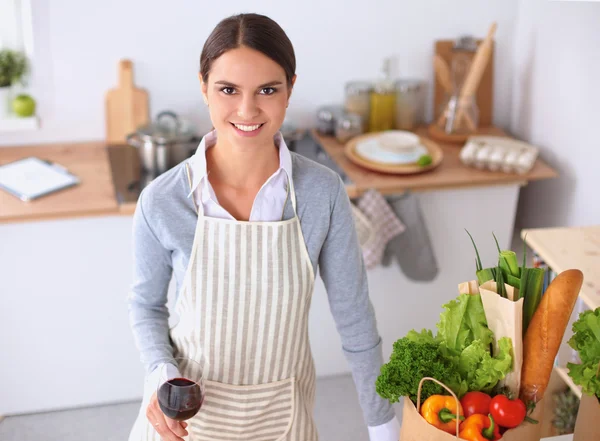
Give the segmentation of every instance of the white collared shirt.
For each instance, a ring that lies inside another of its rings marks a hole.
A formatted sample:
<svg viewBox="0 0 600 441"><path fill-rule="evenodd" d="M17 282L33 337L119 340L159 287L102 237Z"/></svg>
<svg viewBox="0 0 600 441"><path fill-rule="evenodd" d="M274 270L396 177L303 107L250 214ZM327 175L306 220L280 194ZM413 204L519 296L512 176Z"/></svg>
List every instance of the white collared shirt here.
<svg viewBox="0 0 600 441"><path fill-rule="evenodd" d="M279 132L274 136L275 144L278 148L280 162L278 170L263 184L256 196L253 204L249 220L254 221L272 222L281 220L287 197L288 179L292 179L292 161L290 152ZM213 188L208 179L206 157L206 150L216 145L217 135L214 129L204 137L200 143L195 154L189 159L192 181L192 188L189 195L193 194L197 205L202 204L205 216L226 219L235 219L227 210L220 205Z"/></svg>

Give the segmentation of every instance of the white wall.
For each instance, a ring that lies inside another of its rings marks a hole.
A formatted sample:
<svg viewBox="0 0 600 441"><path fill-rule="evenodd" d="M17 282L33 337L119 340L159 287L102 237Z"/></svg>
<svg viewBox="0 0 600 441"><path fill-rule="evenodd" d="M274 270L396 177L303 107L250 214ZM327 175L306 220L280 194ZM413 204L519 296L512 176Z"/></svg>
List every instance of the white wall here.
<svg viewBox="0 0 600 441"><path fill-rule="evenodd" d="M169 107L194 121L201 132L210 129L208 115L203 107L197 81L199 57L205 39L219 20L233 13L253 11L266 14L278 21L287 32L296 49L299 79L288 115L304 126L311 123L315 108L321 104L343 101L343 84L350 79L378 77L384 56L397 56L400 60L399 70L403 76L415 76L432 81L432 59L434 39L455 38L464 32L483 37L492 21L498 21L495 81L495 114L498 125L508 126L511 96L504 92L511 87L511 65L517 0L462 0L451 2L440 0L401 1L381 0L370 2L355 0L289 2L262 0L253 1L231 0L216 8L214 2L191 0L152 1L132 0L107 0L100 2L86 2L71 0L37 0L33 2L34 55L34 73L31 86L39 105L42 127L38 132L4 133L0 135L0 145L75 140L103 139L104 133L104 93L117 84L117 63L120 58L129 56L134 62L136 84L150 91L152 116Z"/></svg>
<svg viewBox="0 0 600 441"><path fill-rule="evenodd" d="M600 2L556 2L544 0L520 0L518 9L515 39L515 65L513 75L513 108L511 128L515 135L541 147L542 157L559 171L561 178L530 184L521 193L516 227L574 226L600 223L600 168L600 139L598 135L600 110Z"/></svg>

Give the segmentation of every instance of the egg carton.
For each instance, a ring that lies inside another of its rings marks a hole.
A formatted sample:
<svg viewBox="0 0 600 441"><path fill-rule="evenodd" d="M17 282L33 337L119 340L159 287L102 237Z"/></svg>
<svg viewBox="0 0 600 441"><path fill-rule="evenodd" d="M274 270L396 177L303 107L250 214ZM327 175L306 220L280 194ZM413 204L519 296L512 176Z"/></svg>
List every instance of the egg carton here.
<svg viewBox="0 0 600 441"><path fill-rule="evenodd" d="M513 173L524 174L530 171L534 165L539 153L539 149L527 143L504 137L488 136L474 136L469 138L459 153L459 158L463 164L481 169L487 169L491 171L501 171L507 173Z"/></svg>

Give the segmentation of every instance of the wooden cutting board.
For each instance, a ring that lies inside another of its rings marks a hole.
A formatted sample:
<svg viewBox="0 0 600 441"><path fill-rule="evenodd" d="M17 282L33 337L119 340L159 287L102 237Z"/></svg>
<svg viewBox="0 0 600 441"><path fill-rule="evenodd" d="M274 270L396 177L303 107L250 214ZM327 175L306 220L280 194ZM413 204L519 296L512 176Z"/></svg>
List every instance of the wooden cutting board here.
<svg viewBox="0 0 600 441"><path fill-rule="evenodd" d="M476 95L476 99L479 110L479 127L488 127L493 125L493 83L494 61L494 46L492 46L492 51L487 65L485 69L479 86ZM448 67L452 66L453 49L455 42L454 40L439 40L435 42L435 53L439 55L445 60ZM435 84L434 87L434 116L437 116L439 111L444 104L446 96L444 88L434 73ZM484 40L477 40L479 46ZM471 55L471 59L475 56L475 51Z"/></svg>
<svg viewBox="0 0 600 441"><path fill-rule="evenodd" d="M119 82L117 87L108 91L106 95L106 101L105 105L106 113L106 140L109 145L125 144L127 135L132 133L141 126L148 124L149 120L149 106L148 93L143 89L135 87L133 80L133 63L129 60L121 60L119 64Z"/></svg>

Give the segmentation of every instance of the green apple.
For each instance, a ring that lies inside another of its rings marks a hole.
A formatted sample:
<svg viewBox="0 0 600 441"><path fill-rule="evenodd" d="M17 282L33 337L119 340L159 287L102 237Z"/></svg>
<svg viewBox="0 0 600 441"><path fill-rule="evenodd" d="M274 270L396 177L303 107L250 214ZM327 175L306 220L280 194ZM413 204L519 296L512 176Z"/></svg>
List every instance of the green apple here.
<svg viewBox="0 0 600 441"><path fill-rule="evenodd" d="M20 94L13 99L12 104L12 108L15 114L21 117L28 117L35 114L36 101L30 96L25 94Z"/></svg>

